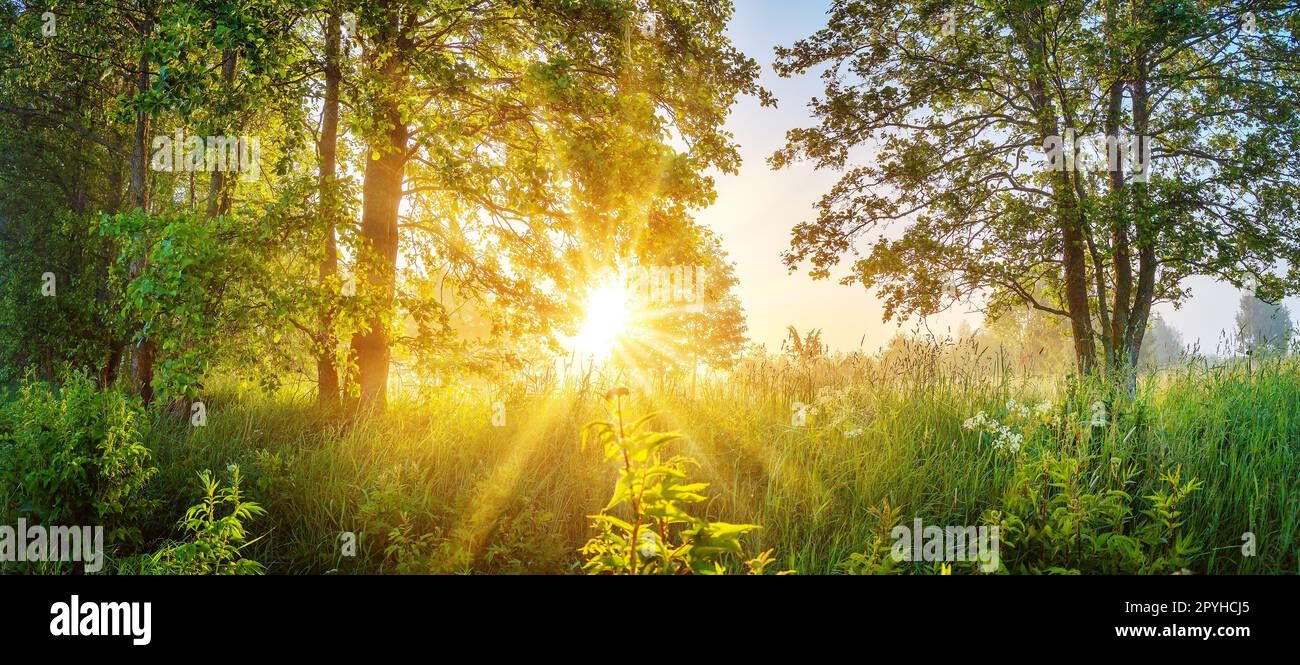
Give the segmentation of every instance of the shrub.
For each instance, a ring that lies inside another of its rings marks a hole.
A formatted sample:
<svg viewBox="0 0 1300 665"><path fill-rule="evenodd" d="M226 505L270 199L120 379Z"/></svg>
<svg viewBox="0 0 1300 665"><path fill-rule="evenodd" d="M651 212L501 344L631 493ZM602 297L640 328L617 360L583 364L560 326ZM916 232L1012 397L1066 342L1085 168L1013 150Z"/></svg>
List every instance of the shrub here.
<svg viewBox="0 0 1300 665"><path fill-rule="evenodd" d="M108 543L139 543L138 522L154 504L144 497L143 488L157 470L151 463L151 451L142 443L146 427L139 401L116 390L99 391L86 372L71 373L60 389L29 380L22 385L17 400L6 406L0 422L0 481L7 499L3 511L45 524L105 526Z"/></svg>
<svg viewBox="0 0 1300 665"><path fill-rule="evenodd" d="M1003 509L986 512L985 522L1000 526L1004 551L1002 559L1008 570L1020 573L1043 573L1164 574L1183 571L1198 549L1190 535L1184 532L1179 505L1202 485L1195 479L1184 481L1179 467L1161 474L1161 488L1145 498L1149 506L1135 514L1134 499L1125 488L1135 485L1136 468L1109 469L1120 464L1117 458L1107 465L1093 465L1093 459L1045 454L1039 462L1020 466Z"/></svg>
<svg viewBox="0 0 1300 665"><path fill-rule="evenodd" d="M187 536L184 541L171 543L153 554L128 563L119 571L146 574L216 575L241 574L261 574L265 567L257 561L243 557L242 551L258 539L248 540L245 523L265 514L265 510L255 502L245 501L240 489L241 479L238 466L232 465L228 469L230 476L228 485L224 487L206 470L197 474L204 495L199 503L189 508L179 524Z"/></svg>
<svg viewBox="0 0 1300 665"><path fill-rule="evenodd" d="M668 444L683 437L679 434L655 432L644 427L657 414L649 414L625 427L620 399L628 394L627 388L618 388L605 395L614 408L615 422L601 421L590 423L584 428L583 445L592 435L603 445L606 460L620 463L619 475L612 498L601 513L591 518L599 532L580 550L587 559L583 569L590 573L639 574L720 574L726 572L726 556L744 557L740 538L759 526L711 521L688 513L686 506L706 500L702 492L709 484L689 482L686 470L697 463L691 458L676 456L664 459L661 451ZM772 560L769 551L745 563L750 572L762 573ZM622 519L609 512L622 507L626 514Z"/></svg>

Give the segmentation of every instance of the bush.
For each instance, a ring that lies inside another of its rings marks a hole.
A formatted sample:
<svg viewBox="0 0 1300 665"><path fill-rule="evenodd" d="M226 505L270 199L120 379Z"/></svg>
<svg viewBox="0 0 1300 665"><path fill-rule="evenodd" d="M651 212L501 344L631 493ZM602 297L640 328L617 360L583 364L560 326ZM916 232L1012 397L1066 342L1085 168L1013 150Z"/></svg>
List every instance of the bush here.
<svg viewBox="0 0 1300 665"><path fill-rule="evenodd" d="M1135 512L1135 497L1125 490L1136 485L1136 468L1121 468L1117 458L1109 464L1096 464L1094 458L1079 458L1046 453L1040 462L1020 465L1004 510L990 510L985 521L1001 527L1004 563L1012 573L1039 573L1166 574L1184 571L1200 547L1184 527L1180 505L1203 485L1196 479L1183 480L1180 467L1160 474L1161 487L1145 498L1148 507Z"/></svg>
<svg viewBox="0 0 1300 665"><path fill-rule="evenodd" d="M152 555L138 557L127 562L119 569L120 573L166 575L222 575L261 574L265 569L261 563L243 556L243 550L257 540L248 541L246 523L266 512L255 502L245 500L240 488L241 480L238 466L232 464L228 469L230 476L228 485L224 487L206 470L197 474L204 495L199 503L189 508L179 524L187 536L184 541L170 543Z"/></svg>
<svg viewBox="0 0 1300 665"><path fill-rule="evenodd" d="M743 560L742 536L760 527L750 524L736 524L714 521L688 513L686 507L706 500L702 492L709 484L689 481L686 469L699 464L684 456L662 457L664 446L684 437L678 434L657 432L644 428L657 414L652 413L624 426L621 400L629 391L622 387L606 393L617 420L591 422L584 430L584 446L593 438L603 446L606 461L620 464L614 495L599 515L590 516L598 534L583 546L584 570L593 574L723 574L728 572L727 559ZM761 575L773 561L770 550L743 563L748 572ZM610 514L614 509L622 509L626 519Z"/></svg>
<svg viewBox="0 0 1300 665"><path fill-rule="evenodd" d="M153 504L144 497L143 488L157 470L151 463L151 453L143 443L146 427L139 401L115 390L100 391L85 372L70 373L60 389L28 379L20 388L18 399L5 407L0 417L0 485L5 503L0 508L10 521L19 517L42 524L104 526L108 543L138 543L141 535L137 525Z"/></svg>

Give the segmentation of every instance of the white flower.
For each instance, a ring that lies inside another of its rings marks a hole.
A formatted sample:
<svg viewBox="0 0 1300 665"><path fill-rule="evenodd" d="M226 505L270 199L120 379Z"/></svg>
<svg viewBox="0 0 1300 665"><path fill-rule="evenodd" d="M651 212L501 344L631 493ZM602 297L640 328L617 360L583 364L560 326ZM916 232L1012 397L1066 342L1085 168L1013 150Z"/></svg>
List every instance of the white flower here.
<svg viewBox="0 0 1300 665"><path fill-rule="evenodd" d="M981 428L987 421L987 417L984 411L980 411L977 415L964 421L963 428L967 430L975 430Z"/></svg>
<svg viewBox="0 0 1300 665"><path fill-rule="evenodd" d="M847 431L844 434L846 438L856 438L862 434L862 428L854 428Z"/></svg>

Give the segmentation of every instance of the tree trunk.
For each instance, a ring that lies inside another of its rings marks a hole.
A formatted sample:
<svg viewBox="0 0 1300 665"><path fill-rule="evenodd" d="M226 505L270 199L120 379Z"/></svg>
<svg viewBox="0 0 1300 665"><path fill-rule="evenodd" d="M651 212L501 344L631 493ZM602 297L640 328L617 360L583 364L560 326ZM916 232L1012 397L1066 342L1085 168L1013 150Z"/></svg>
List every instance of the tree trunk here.
<svg viewBox="0 0 1300 665"><path fill-rule="evenodd" d="M1056 193L1062 244L1062 263L1064 271L1064 291L1066 310L1069 314L1077 366L1081 374L1091 373L1095 368L1095 352L1086 274L1086 261L1083 235L1081 231L1082 223L1082 213L1068 183L1069 174L1061 173L1057 179L1068 180Z"/></svg>
<svg viewBox="0 0 1300 665"><path fill-rule="evenodd" d="M144 109L136 109L136 123L131 156L131 204L143 213L149 210L148 181L149 156L148 151L151 118ZM155 345L138 325L133 332L143 336L132 354L131 365L133 386L146 405L152 404L154 394L152 385ZM145 19L141 25L141 52L138 63L137 94L142 95L150 88L149 62L144 42L152 29L152 19ZM144 268L144 257L136 257L130 268L131 278L136 277Z"/></svg>
<svg viewBox="0 0 1300 665"><path fill-rule="evenodd" d="M1158 259L1155 248L1157 237L1148 220L1148 198L1146 182L1133 182L1133 194L1136 224L1136 239L1138 246L1138 274L1134 304L1127 328L1127 341L1129 376L1128 388L1131 396L1136 393L1136 366L1155 296ZM1141 71L1133 85L1133 107L1135 140L1145 141L1149 127L1149 95L1146 71ZM1144 168L1151 169L1151 164L1145 164ZM1139 146L1138 154L1144 154Z"/></svg>
<svg viewBox="0 0 1300 665"><path fill-rule="evenodd" d="M351 342L351 353L356 365L356 379L360 393L360 407L381 409L385 407L390 353L388 327L394 304L396 260L398 246L397 225L409 133L402 116L399 103L406 87L406 62L411 44L401 36L400 20L396 10L389 9L390 21L376 41L386 56L379 73L388 84L376 108L388 128L367 152L378 157L367 160L363 182L361 245L358 254L358 292L363 294L371 310L365 328L354 335Z"/></svg>
<svg viewBox="0 0 1300 665"><path fill-rule="evenodd" d="M226 172L217 167L211 174L207 199L206 217L210 218L229 213L230 203L229 194L226 190ZM223 52L222 71L222 79L227 89L233 84L237 67L238 53L231 49L227 49ZM233 168L233 164L227 166Z"/></svg>
<svg viewBox="0 0 1300 665"><path fill-rule="evenodd" d="M334 308L331 283L337 275L338 255L336 235L336 224L338 209L336 178L336 160L339 113L339 89L341 78L340 55L341 29L339 12L334 8L327 19L326 32L325 93L322 112L322 129L318 148L319 158L319 205L324 229L325 255L319 270L321 292L326 297L320 314L317 364L318 376L318 403L323 407L332 407L338 402L340 390L338 372L334 362L334 355L337 344L333 329L334 321Z"/></svg>
<svg viewBox="0 0 1300 665"><path fill-rule="evenodd" d="M1088 292L1086 254L1083 214L1070 172L1065 169L1052 173L1051 186L1061 244L1062 281L1065 309L1070 321L1077 366L1081 374L1091 373L1095 368L1095 349ZM1046 72L1050 71L1047 49L1036 26L1043 22L1042 11L1026 9L1015 27L1033 72L1026 82L1033 103L1041 138L1061 137L1061 117L1058 113ZM1073 151L1073 146L1062 142L1063 149Z"/></svg>

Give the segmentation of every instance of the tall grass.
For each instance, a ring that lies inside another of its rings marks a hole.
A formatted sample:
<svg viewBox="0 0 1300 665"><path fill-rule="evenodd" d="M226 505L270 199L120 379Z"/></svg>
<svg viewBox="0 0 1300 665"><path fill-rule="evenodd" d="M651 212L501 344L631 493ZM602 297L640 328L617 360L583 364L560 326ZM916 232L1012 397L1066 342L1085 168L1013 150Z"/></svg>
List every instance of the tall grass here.
<svg viewBox="0 0 1300 665"><path fill-rule="evenodd" d="M1204 573L1297 573L1300 520L1300 364L1295 358L1260 363L1196 364L1145 378L1134 400L1103 386L1018 380L998 367L997 359L954 360L952 352L887 360L861 358L805 365L751 363L726 378L716 377L642 391L633 383L632 410L661 413L655 427L687 434L684 452L700 461L699 478L710 483L708 517L763 525L748 544L756 552L775 547L779 566L805 573L834 573L881 528L875 508L885 502L901 508L904 522L918 516L931 524L976 525L985 510L1000 506L1018 467L1028 458L995 452L986 438L961 426L975 413L1004 414L1008 398L1030 403L1051 398L1063 414L1086 413L1088 404L1101 400L1109 406L1108 424L1081 438L1056 438L1036 445L1088 456L1102 472L1108 464L1133 465L1136 485L1126 488L1136 505L1159 489L1161 472L1176 467L1205 483L1183 506L1184 528L1201 547L1189 567ZM268 532L250 553L273 573L440 572L573 572L579 565L576 551L590 535L588 518L608 501L614 473L592 452L578 448L581 425L606 414L594 393L555 389L509 400L505 427L492 426L491 400L450 390L391 403L388 413L344 421L325 417L305 398L266 396L238 383L225 383L207 397L208 426L163 417L149 440L160 473L149 489L163 504L145 536L164 539L193 497L195 473L237 463L247 475L247 494L269 511L257 528ZM813 405L805 427L792 424L793 403ZM1245 532L1257 534L1257 556L1241 555ZM359 538L356 557L342 553L345 532Z"/></svg>

